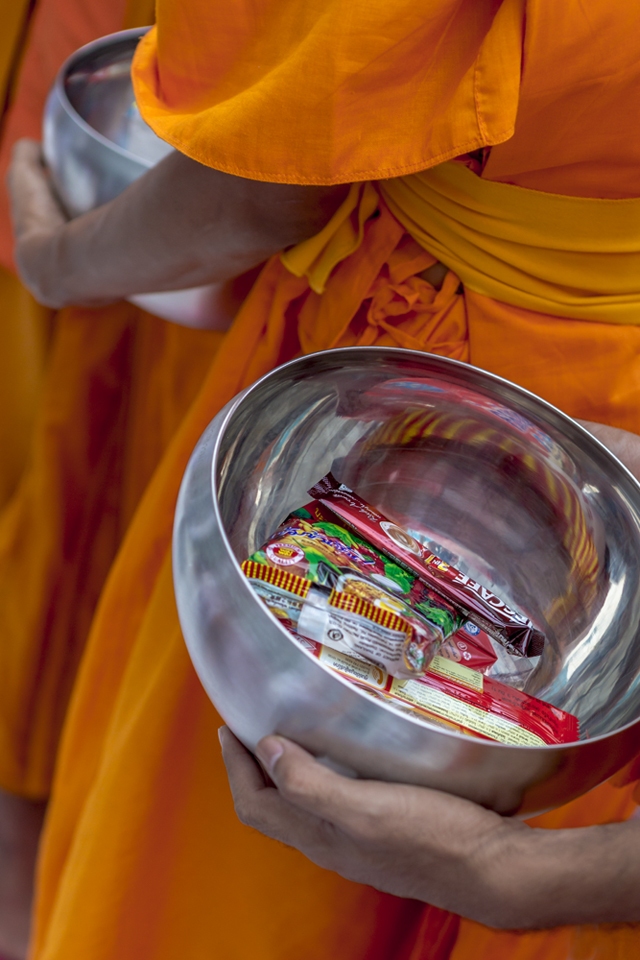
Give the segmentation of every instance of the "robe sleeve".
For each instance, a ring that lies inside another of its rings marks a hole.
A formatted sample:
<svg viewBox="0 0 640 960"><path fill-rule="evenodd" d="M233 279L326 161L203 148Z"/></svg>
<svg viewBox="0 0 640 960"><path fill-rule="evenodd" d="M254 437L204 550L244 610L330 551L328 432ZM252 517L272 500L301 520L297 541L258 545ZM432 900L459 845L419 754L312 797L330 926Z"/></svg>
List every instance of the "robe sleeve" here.
<svg viewBox="0 0 640 960"><path fill-rule="evenodd" d="M252 179L299 184L334 184L398 176L420 170L472 150L502 142L512 137L518 101L523 39L523 0L157 0L157 25L140 43L134 63L134 88L142 115L160 137L191 158L216 169Z"/></svg>

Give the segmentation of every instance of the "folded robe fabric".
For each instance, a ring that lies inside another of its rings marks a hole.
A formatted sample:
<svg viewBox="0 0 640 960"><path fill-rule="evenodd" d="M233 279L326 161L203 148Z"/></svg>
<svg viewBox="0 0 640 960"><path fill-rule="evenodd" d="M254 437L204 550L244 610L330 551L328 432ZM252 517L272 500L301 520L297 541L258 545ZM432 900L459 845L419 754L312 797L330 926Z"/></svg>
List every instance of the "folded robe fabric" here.
<svg viewBox="0 0 640 960"><path fill-rule="evenodd" d="M512 305L543 313L577 319L640 325L640 198L608 199L564 196L485 180L460 163L449 162L410 176L380 182L382 195L396 217L418 242L458 275L467 288Z"/></svg>
<svg viewBox="0 0 640 960"><path fill-rule="evenodd" d="M400 344L468 360L524 384L571 413L639 431L640 331L637 327L545 315L465 289L452 271L439 291L418 276L435 258L412 238L383 201L361 185L348 217L359 242L324 255L334 237L324 235L314 254L322 269L314 289L304 271L296 277L278 257L270 261L212 360L203 383L143 496L103 592L66 721L40 866L34 960L163 960L180 956L273 960L337 956L344 960L434 960L450 954L458 923L440 912L364 890L323 871L239 825L233 814L215 741L216 715L194 676L181 639L173 601L168 553L173 505L185 463L203 428L228 398L255 378L295 354L340 344ZM204 163L266 180L283 178L296 182L347 182L403 173L477 147L493 147L472 160L483 177L556 193L613 199L638 196L640 133L622 120L640 80L635 6L627 1L612 18L610 4L557 3L441 2L402 8L426 23L412 58L397 31L416 24L382 2L356 8L336 4L308 5L307 33L324 57L302 57L291 73L288 54L303 49L305 39L292 27L289 4L160 0L158 30L143 48L137 82L141 106L152 124L166 123L167 138ZM455 959L509 957L616 956L623 934L604 928L505 935L463 922L454 951ZM634 810L633 784L620 790L609 785L539 821L549 828L622 820ZM482 48L494 24L514 24L496 15L518 14L519 29L485 72ZM351 12L347 33L357 46L331 47ZM156 407L147 419L147 436L153 437L161 415ZM632 956L638 930L624 931L624 948ZM265 78L268 96L247 97ZM45 754L33 761L34 777L47 766ZM308 90L324 109L309 113ZM277 63L270 54L272 37L278 38ZM315 29L319 11L330 28ZM86 471L80 490L89 490L91 475ZM385 47L371 50L369 33Z"/></svg>
<svg viewBox="0 0 640 960"><path fill-rule="evenodd" d="M297 351L296 336L313 339L313 348L362 342L419 345L461 359L474 359L474 342L493 326L503 348L485 365L500 374L517 378L521 351L540 356L566 410L582 417L606 408L610 377L603 378L583 397L580 385L593 352L590 335L594 326L596 350L611 330L640 338L640 329L553 318L505 307L503 315L487 297L459 291L459 279L450 273L439 292L414 273L431 261L381 203L379 215L367 221L361 246L334 269L323 296L313 293L306 278L294 277L277 257L268 264L217 353L199 395L159 467L129 529L103 595L73 697L59 759L41 863L34 958L170 958L181 950L241 959L250 954L263 960L325 957L330 949L342 958L446 957L451 947L451 920L426 907L420 928L410 907L345 882L316 868L299 855L245 829L236 821L224 783L224 769L213 744L219 719L195 678L181 637L172 593L169 549L173 508L183 470L193 447L212 414L245 385ZM624 819L635 809L631 786L619 790L607 785L540 821L540 826L559 827ZM556 943L571 944L581 930L518 935L522 957L544 956ZM487 959L514 935L488 932ZM579 343L570 377L564 375L563 353ZM549 395L545 379L530 372L527 385ZM589 942L610 944L615 933L595 930ZM627 413L639 427L637 405L627 402ZM628 336L618 342L618 349L634 348ZM342 303L347 311L336 320L333 309Z"/></svg>
<svg viewBox="0 0 640 960"><path fill-rule="evenodd" d="M26 461L46 352L49 329L49 311L37 304L10 271L0 266L0 448L0 508L5 504L16 487ZM15 83L33 13L33 5L27 0L16 0L0 9L0 122L6 122ZM7 233L11 232L7 221Z"/></svg>

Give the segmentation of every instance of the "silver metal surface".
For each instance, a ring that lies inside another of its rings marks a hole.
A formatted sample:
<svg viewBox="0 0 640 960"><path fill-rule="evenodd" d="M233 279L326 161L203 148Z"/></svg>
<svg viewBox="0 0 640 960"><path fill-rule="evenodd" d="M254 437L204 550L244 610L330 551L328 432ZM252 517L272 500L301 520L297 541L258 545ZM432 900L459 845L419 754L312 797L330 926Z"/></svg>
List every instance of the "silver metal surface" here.
<svg viewBox="0 0 640 960"><path fill-rule="evenodd" d="M106 36L79 49L62 66L47 99L43 123L43 151L57 193L68 214L76 217L115 198L149 169L173 151L172 147L160 139L142 119L135 101L131 78L131 63L137 44L148 28L138 28ZM131 301L160 317L188 326L213 329L224 328L231 319L225 312L224 284L212 284L199 287L161 293L150 292L131 296Z"/></svg>
<svg viewBox="0 0 640 960"><path fill-rule="evenodd" d="M186 471L178 503L174 531L174 577L180 620L192 660L207 692L227 723L251 749L263 735L277 731L360 776L431 785L475 800L502 812L542 811L590 790L627 762L640 746L640 487L624 467L579 425L534 395L474 367L431 355L387 348L351 348L301 358L273 372L231 402L205 430ZM306 490L330 469L359 493L535 620L550 642L526 689L579 716L583 740L570 746L514 747L465 737L398 713L329 671L296 643L259 600L241 573L239 563L258 548L290 511L309 501ZM440 416L440 427L418 447L404 442L403 419L416 412Z"/></svg>

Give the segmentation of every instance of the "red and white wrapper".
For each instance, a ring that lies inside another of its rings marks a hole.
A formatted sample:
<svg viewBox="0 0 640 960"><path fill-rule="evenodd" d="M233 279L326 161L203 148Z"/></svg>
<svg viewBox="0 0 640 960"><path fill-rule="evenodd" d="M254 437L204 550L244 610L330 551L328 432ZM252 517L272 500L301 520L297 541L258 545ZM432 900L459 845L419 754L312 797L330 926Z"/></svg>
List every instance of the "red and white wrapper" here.
<svg viewBox="0 0 640 960"><path fill-rule="evenodd" d="M393 678L378 666L329 648L320 643L297 636L298 641L321 662L372 695L404 713L474 737L520 746L536 746L574 742L579 739L579 724L575 716L541 700L437 655L423 677L412 679Z"/></svg>
<svg viewBox="0 0 640 960"><path fill-rule="evenodd" d="M484 629L513 653L528 657L541 655L546 638L529 619L510 607L490 590L431 553L403 528L391 520L347 487L341 484L329 473L309 490L310 494L328 508L348 526L378 549L411 571L448 600L458 605L473 622Z"/></svg>
<svg viewBox="0 0 640 960"><path fill-rule="evenodd" d="M442 657L462 664L487 676L519 689L523 688L539 662L540 657L525 657L510 653L503 645L469 619L453 634L444 641L440 648L439 653Z"/></svg>

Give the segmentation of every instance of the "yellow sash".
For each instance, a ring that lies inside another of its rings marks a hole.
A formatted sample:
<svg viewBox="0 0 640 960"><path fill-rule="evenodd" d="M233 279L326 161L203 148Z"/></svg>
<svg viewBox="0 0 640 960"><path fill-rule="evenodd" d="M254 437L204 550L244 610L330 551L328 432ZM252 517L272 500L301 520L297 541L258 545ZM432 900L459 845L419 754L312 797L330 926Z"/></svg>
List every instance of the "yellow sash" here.
<svg viewBox="0 0 640 960"><path fill-rule="evenodd" d="M562 196L484 180L459 163L449 162L417 174L379 182L379 190L395 216L420 245L455 272L469 289L515 306L551 315L620 324L640 325L640 199L608 200Z"/></svg>
<svg viewBox="0 0 640 960"><path fill-rule="evenodd" d="M606 200L555 195L482 179L458 162L447 162L420 173L377 182L377 188L396 218L419 244L458 275L467 288L500 301L553 316L622 324L640 325L640 199ZM364 220L372 213L372 185L353 184L350 194L321 233L284 253L281 260L294 275L308 277L312 289L321 294L332 268L361 243Z"/></svg>

